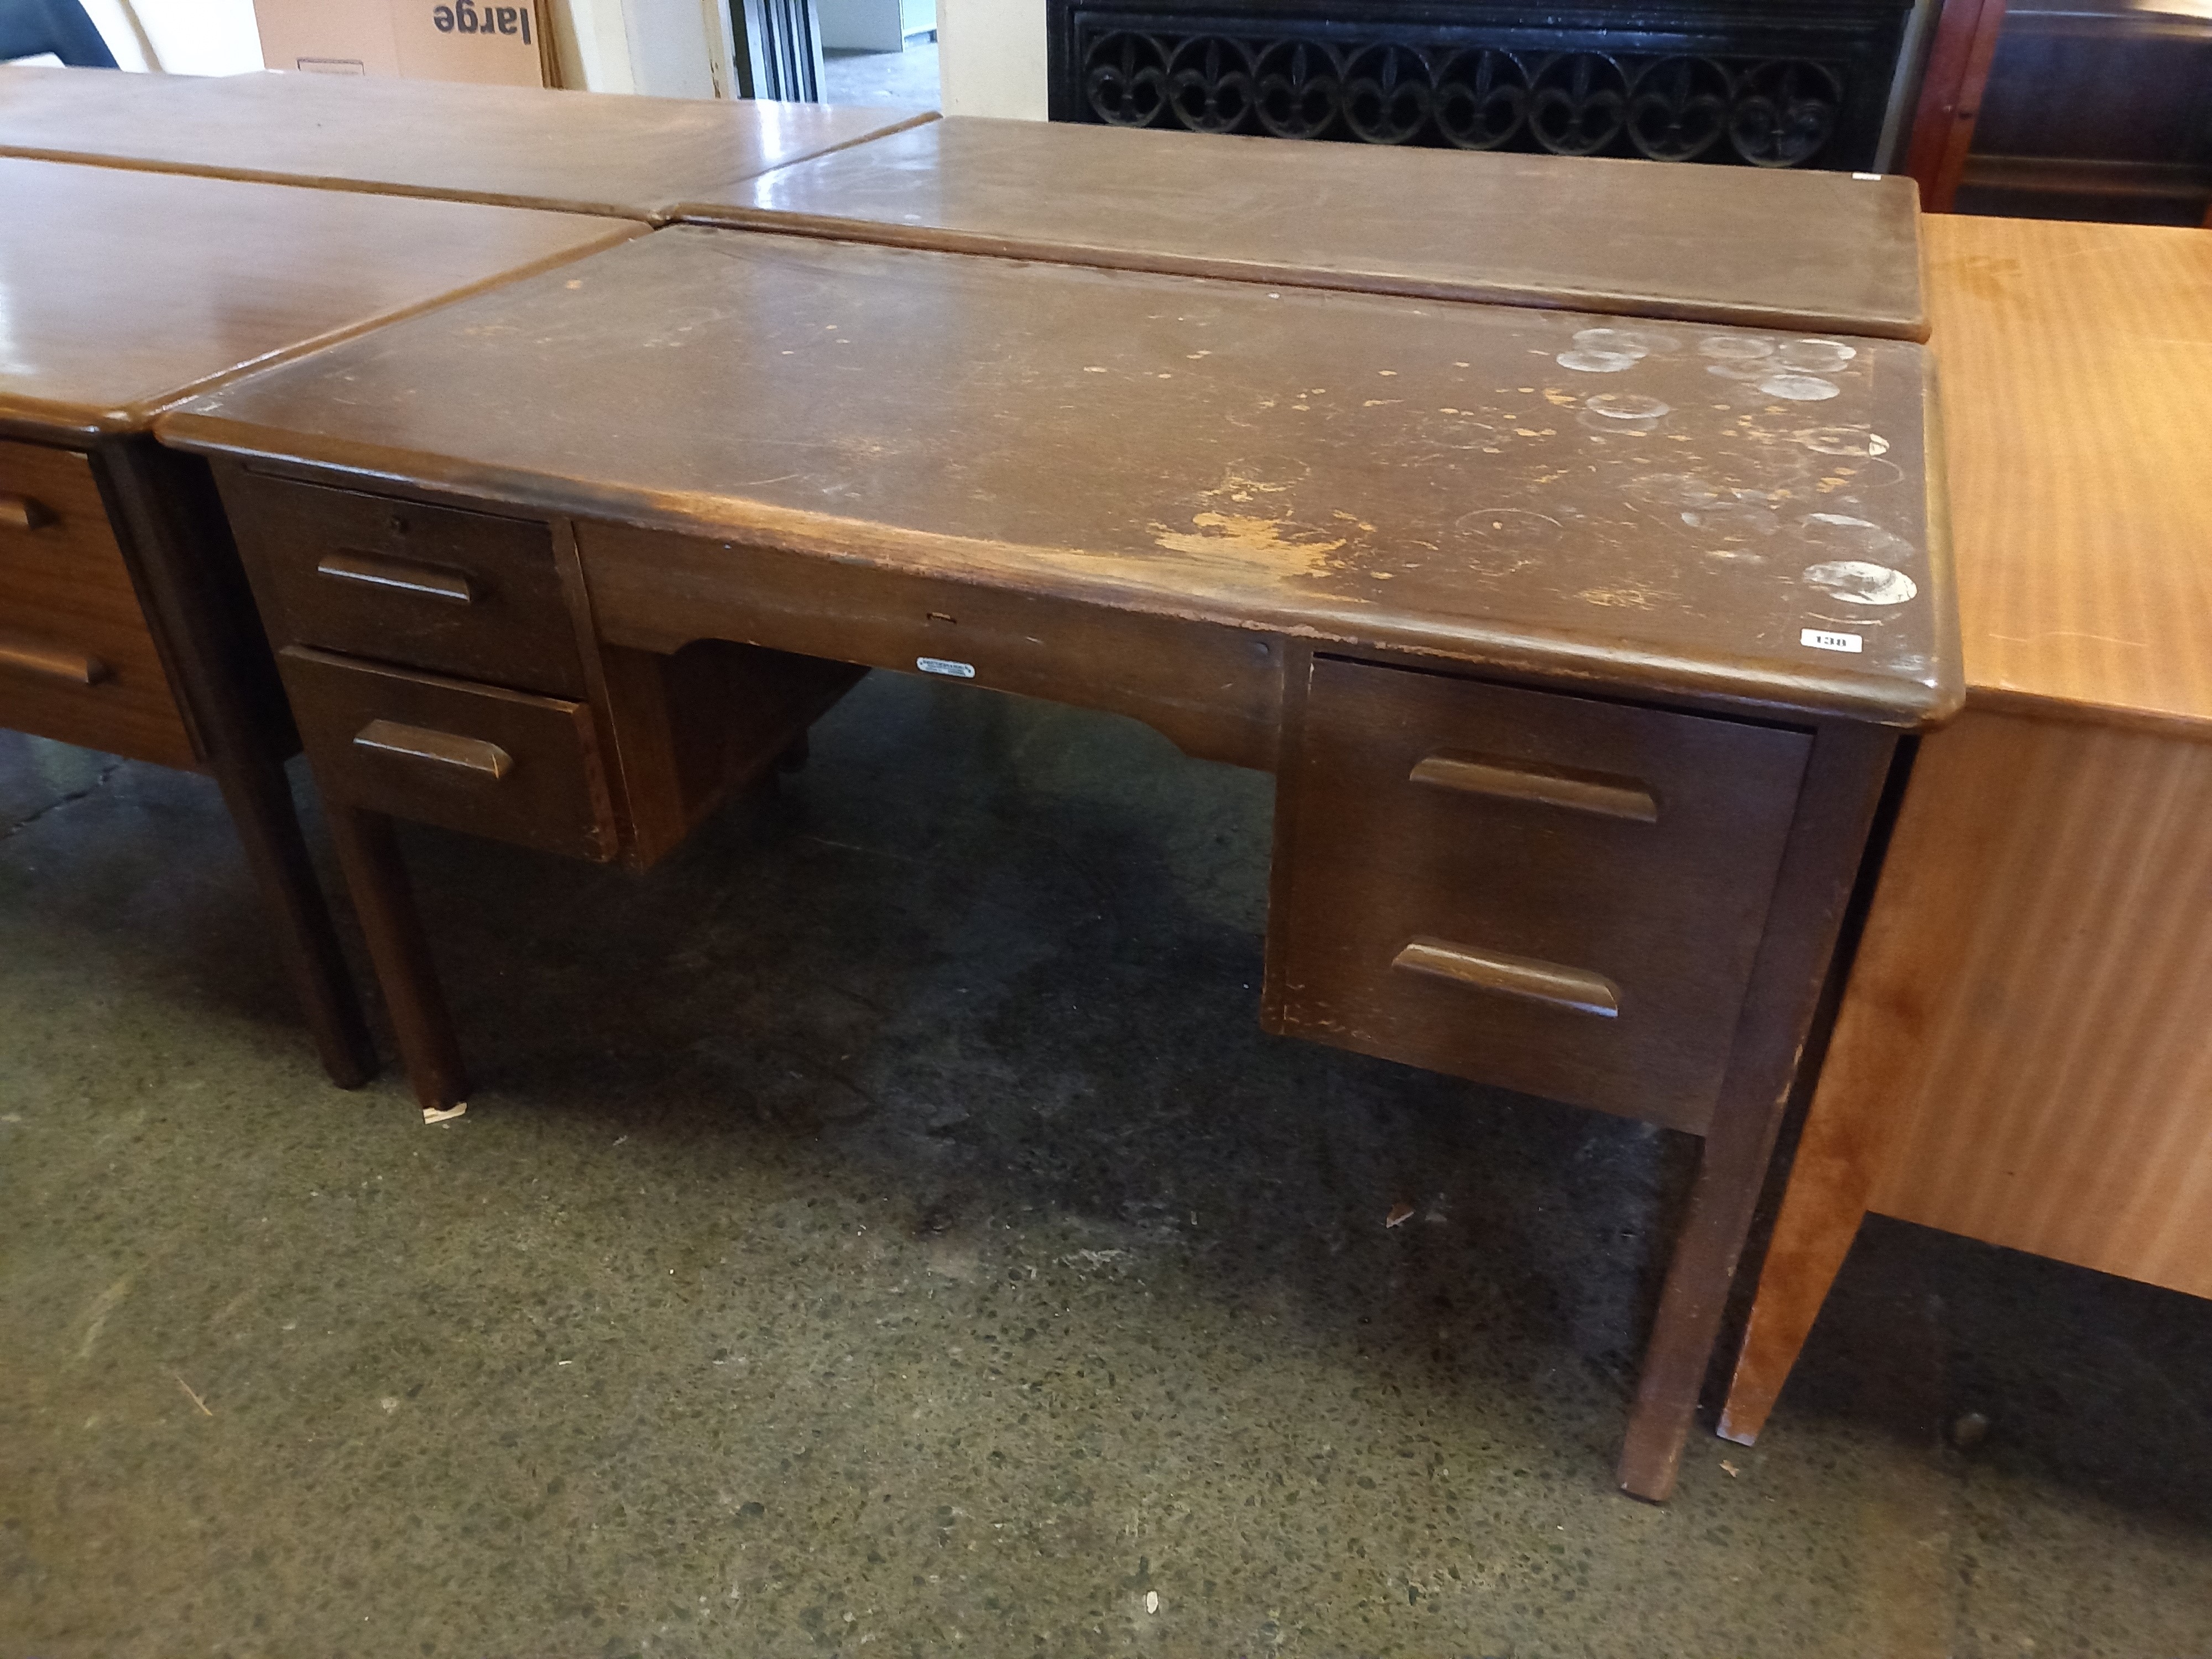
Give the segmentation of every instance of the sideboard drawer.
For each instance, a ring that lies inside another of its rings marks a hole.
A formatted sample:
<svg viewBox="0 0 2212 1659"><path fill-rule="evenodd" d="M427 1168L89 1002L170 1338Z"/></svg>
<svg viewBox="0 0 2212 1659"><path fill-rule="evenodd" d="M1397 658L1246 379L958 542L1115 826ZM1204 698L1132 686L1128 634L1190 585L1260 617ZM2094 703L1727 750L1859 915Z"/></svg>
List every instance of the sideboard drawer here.
<svg viewBox="0 0 2212 1659"><path fill-rule="evenodd" d="M1809 733L1721 718L1687 714L1322 657L1314 662L1299 737L1281 772L1265 1012L1269 1028L1551 1097L1697 1131L1705 1127L1723 1077L1809 753Z"/></svg>
<svg viewBox="0 0 2212 1659"><path fill-rule="evenodd" d="M387 498L234 471L224 480L225 499L269 629L279 643L299 643L563 697L586 695L574 628L554 561L549 529L542 523Z"/></svg>
<svg viewBox="0 0 2212 1659"><path fill-rule="evenodd" d="M618 852L617 833L590 709L581 703L382 666L295 645L279 652L279 665L320 789L356 806L542 849L605 862Z"/></svg>
<svg viewBox="0 0 2212 1659"><path fill-rule="evenodd" d="M123 554L111 529L88 458L73 451L0 441L0 726L159 763L189 768L197 764L194 750Z"/></svg>

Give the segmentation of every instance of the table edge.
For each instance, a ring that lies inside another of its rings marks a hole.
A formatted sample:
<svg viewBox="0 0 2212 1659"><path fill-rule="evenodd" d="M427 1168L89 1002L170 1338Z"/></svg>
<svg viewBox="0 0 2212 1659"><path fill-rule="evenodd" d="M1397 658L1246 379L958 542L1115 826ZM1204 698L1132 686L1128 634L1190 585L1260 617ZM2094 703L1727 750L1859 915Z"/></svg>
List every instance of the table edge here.
<svg viewBox="0 0 2212 1659"><path fill-rule="evenodd" d="M1876 679L1818 672L1753 672L1723 658L1698 659L1651 648L1622 648L1538 629L1474 623L1434 626L1342 605L1223 605L1193 596L1182 604L1163 588L1081 571L1079 551L1032 548L1030 556L1055 566L1060 579L1045 588L968 556L982 544L936 532L888 529L870 521L685 494L584 485L532 472L289 434L280 447L264 428L187 407L163 412L154 423L157 438L173 447L238 462L319 471L334 488L394 488L539 513L753 545L1005 592L1091 600L1109 608L1194 623L1275 633L1332 649L1396 651L1659 696L1720 698L1803 718L1838 718L1915 732L1947 721L1964 702L1957 650L1942 654L1929 680Z"/></svg>
<svg viewBox="0 0 2212 1659"><path fill-rule="evenodd" d="M1569 311L1703 325L1745 327L1927 343L1932 327L1924 303L1917 312L1845 318L1832 311L1688 299L1658 301L1632 289L1518 283L1471 276L1462 280L1426 279L1346 270L1330 270L1194 253L1160 253L987 232L902 225L840 215L687 201L672 208L666 223L794 235L820 240L1073 266L1442 301Z"/></svg>

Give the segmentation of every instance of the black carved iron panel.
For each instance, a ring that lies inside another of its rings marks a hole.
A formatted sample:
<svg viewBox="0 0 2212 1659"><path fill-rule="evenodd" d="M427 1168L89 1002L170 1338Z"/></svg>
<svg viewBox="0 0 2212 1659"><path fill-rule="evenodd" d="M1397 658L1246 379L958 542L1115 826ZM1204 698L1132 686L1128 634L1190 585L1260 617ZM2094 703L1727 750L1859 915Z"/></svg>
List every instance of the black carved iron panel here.
<svg viewBox="0 0 2212 1659"><path fill-rule="evenodd" d="M1871 167L1909 8L1904 0L1866 0L1857 4L1699 4L1539 10L1502 5L1298 4L1297 0L1219 0L1192 12L1163 11L1156 0L1048 0L1053 119L1304 138L1790 167Z"/></svg>

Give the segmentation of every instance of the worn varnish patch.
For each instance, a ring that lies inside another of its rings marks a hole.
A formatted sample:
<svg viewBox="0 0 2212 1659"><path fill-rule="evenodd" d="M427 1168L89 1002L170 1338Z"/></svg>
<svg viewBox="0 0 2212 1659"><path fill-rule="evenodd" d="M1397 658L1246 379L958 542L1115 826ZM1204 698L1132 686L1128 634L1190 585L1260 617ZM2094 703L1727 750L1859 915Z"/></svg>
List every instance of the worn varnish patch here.
<svg viewBox="0 0 2212 1659"><path fill-rule="evenodd" d="M1170 550L1206 556L1283 558L1303 560L1314 568L1323 568L1328 556L1346 545L1342 538L1325 541L1309 539L1301 532L1277 520L1204 511L1192 516L1197 533L1166 532L1156 538L1158 545Z"/></svg>

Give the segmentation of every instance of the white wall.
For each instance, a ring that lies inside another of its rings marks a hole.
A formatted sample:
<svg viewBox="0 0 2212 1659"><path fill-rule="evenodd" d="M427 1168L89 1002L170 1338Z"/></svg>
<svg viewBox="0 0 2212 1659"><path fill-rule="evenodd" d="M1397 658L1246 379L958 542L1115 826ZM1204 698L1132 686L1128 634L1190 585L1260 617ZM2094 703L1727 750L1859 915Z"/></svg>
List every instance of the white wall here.
<svg viewBox="0 0 2212 1659"><path fill-rule="evenodd" d="M709 16L699 0L619 0L629 50L632 91L659 96L712 99L719 90L713 71L716 46L706 37Z"/></svg>
<svg viewBox="0 0 2212 1659"><path fill-rule="evenodd" d="M939 63L943 112L947 114L990 116L1042 120L1047 118L1047 62L1045 13L1042 0L939 0Z"/></svg>
<svg viewBox="0 0 2212 1659"><path fill-rule="evenodd" d="M118 0L82 0L85 10L123 70L144 70L153 67L147 55L151 44L142 33L131 12Z"/></svg>
<svg viewBox="0 0 2212 1659"><path fill-rule="evenodd" d="M258 70L262 66L259 38L251 0L85 0L86 9L122 68L202 75L227 75Z"/></svg>
<svg viewBox="0 0 2212 1659"><path fill-rule="evenodd" d="M626 20L620 0L555 0L550 9L556 55L563 86L600 91L628 93L639 91L632 69Z"/></svg>

